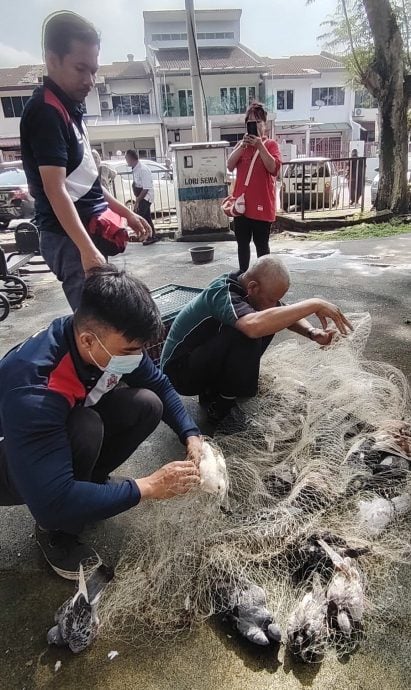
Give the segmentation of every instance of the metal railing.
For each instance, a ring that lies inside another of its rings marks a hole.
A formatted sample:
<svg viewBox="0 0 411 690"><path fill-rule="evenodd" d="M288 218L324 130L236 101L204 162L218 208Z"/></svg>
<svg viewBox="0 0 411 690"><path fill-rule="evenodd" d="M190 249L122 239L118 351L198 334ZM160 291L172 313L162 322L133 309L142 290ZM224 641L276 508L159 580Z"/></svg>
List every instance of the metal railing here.
<svg viewBox="0 0 411 690"><path fill-rule="evenodd" d="M352 208L364 211L366 159L362 157L356 158L342 158L330 160L302 159L287 163L283 163L280 178L280 206L284 213L300 213L303 220L307 212L326 213L341 211Z"/></svg>
<svg viewBox="0 0 411 690"><path fill-rule="evenodd" d="M151 207L151 214L155 226L159 228L163 226L168 227L177 225L176 210L175 191L173 178L173 174L163 171L158 172L152 172L153 186L153 199ZM112 183L112 191L114 196L120 201L134 211L135 197L133 190L133 181L132 174L128 172L124 173L122 172L117 174Z"/></svg>

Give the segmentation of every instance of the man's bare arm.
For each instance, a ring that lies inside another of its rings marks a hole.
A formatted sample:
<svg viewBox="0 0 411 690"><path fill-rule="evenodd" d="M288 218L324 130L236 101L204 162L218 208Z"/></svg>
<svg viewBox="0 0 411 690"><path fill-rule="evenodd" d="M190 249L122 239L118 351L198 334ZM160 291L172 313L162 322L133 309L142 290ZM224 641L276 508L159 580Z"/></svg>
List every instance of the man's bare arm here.
<svg viewBox="0 0 411 690"><path fill-rule="evenodd" d="M344 335L348 334L349 330L352 330L352 326L338 307L322 299L310 299L291 305L275 307L251 313L242 317L236 322L235 327L246 335L251 338L258 338L273 334L291 326L308 316L315 315L319 318L323 328L327 329L327 319L331 319L335 324L338 330Z"/></svg>

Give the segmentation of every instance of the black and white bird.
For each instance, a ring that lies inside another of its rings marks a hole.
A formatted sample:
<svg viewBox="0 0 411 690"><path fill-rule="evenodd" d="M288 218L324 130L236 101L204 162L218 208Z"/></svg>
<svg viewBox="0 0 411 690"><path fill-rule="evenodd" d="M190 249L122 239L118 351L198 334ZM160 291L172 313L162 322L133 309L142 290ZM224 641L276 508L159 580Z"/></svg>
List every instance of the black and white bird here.
<svg viewBox="0 0 411 690"><path fill-rule="evenodd" d="M323 655L327 641L327 602L325 592L322 586L320 576L314 572L312 589L305 594L303 598L291 614L288 622L287 633L288 648L295 657L305 662L312 662L317 660Z"/></svg>
<svg viewBox="0 0 411 690"><path fill-rule="evenodd" d="M115 575L113 569L103 564L93 571L86 581L82 564L80 564L78 590L74 596L66 601L57 611L55 615L55 625L48 631L47 638L48 644L63 647L67 647L74 653L78 653L84 650L93 643L98 634L99 626L99 620L97 612L98 603L105 588Z"/></svg>
<svg viewBox="0 0 411 690"><path fill-rule="evenodd" d="M262 646L268 646L270 642L279 643L281 640L281 633L279 627L275 622L274 617L267 607L267 598L263 589L259 586L253 583L248 583L241 588L236 586L230 594L226 606L226 617L238 631L242 636L254 644Z"/></svg>

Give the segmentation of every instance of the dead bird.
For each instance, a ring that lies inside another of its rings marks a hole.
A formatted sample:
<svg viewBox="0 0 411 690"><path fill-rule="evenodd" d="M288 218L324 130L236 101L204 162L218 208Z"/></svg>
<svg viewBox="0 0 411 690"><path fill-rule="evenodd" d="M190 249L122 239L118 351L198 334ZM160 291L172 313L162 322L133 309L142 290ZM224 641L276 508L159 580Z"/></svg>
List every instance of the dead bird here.
<svg viewBox="0 0 411 690"><path fill-rule="evenodd" d="M113 569L103 564L93 571L86 581L82 564L80 564L78 590L74 596L66 601L57 611L54 618L56 624L48 631L47 638L48 644L67 647L74 653L79 653L91 645L98 635L99 623L97 612L98 603L105 588L115 575Z"/></svg>
<svg viewBox="0 0 411 690"><path fill-rule="evenodd" d="M207 493L216 494L222 502L227 496L229 482L228 477L225 460L220 450L204 440L202 448L201 457L199 465L200 477L200 489Z"/></svg>
<svg viewBox="0 0 411 690"><path fill-rule="evenodd" d="M220 593L225 600L225 617L238 631L242 636L254 644L261 646L268 646L270 642L279 643L281 640L281 633L279 628L274 619L274 617L267 607L267 599L266 594L261 587L253 583L249 582L240 587L236 586L231 592L225 591Z"/></svg>
<svg viewBox="0 0 411 690"><path fill-rule="evenodd" d="M395 519L410 512L411 510L411 497L409 493L404 493L394 497L390 500L380 496L376 496L372 499L368 500L360 500L358 503L358 516L360 525L366 532L372 536L377 536L383 532L389 525Z"/></svg>
<svg viewBox="0 0 411 690"><path fill-rule="evenodd" d="M352 547L342 538L329 532L314 533L305 540L298 543L293 548L289 557L292 578L295 583L306 581L311 576L313 572L318 572L325 581L330 578L333 572L333 562L329 555L320 544L318 540L322 540L331 546L343 558L347 557L356 558L369 552L368 547Z"/></svg>
<svg viewBox="0 0 411 690"><path fill-rule="evenodd" d="M362 629L362 625L365 608L364 578L357 563L350 557L343 557L325 541L321 539L317 541L333 562L335 571L327 588L326 598L327 602L327 615L330 628L336 630L346 637L348 637Z"/></svg>
<svg viewBox="0 0 411 690"><path fill-rule="evenodd" d="M327 640L327 602L324 589L322 586L320 577L318 573L314 573L312 585L312 589L306 593L301 601L290 615L287 628L287 642L290 652L297 658L304 662L314 662L319 660L323 656Z"/></svg>

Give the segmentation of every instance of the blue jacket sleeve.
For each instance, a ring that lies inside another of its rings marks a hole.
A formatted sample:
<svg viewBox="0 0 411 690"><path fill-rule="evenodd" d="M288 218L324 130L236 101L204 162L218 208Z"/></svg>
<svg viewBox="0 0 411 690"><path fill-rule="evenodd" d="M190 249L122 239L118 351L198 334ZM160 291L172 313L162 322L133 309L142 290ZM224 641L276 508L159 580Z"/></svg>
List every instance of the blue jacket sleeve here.
<svg viewBox="0 0 411 690"><path fill-rule="evenodd" d="M86 522L108 518L135 506L140 501L140 493L136 484L132 479L116 483L98 484L74 480L71 449L66 429L66 421L70 408L66 400L59 394L40 387L14 389L7 394L3 407L2 422L10 475L18 491L36 520L45 528L52 530L61 530L75 534L81 531Z"/></svg>
<svg viewBox="0 0 411 690"><path fill-rule="evenodd" d="M131 387L146 388L153 391L159 397L163 404L163 421L178 435L181 442L184 443L189 436L200 436L201 432L193 420L187 412L179 396L170 382L167 376L160 371L153 363L146 352L142 361L139 367L133 372L123 377L124 381Z"/></svg>

